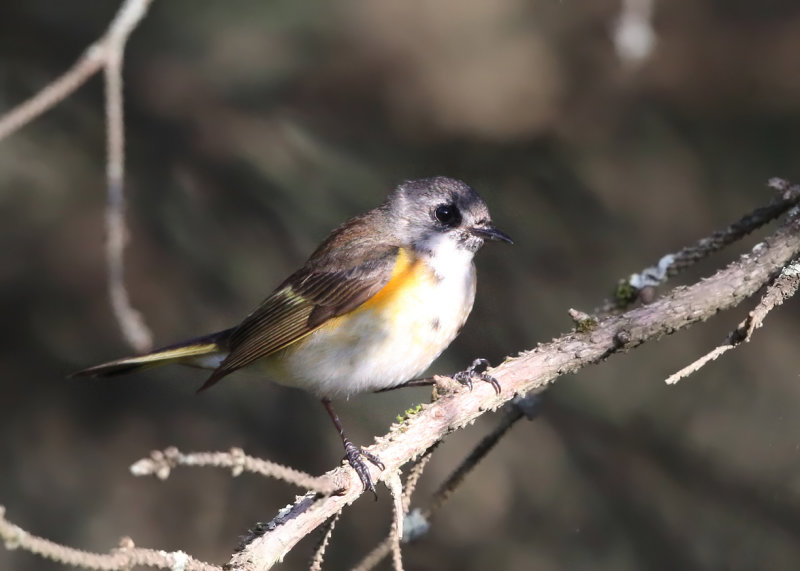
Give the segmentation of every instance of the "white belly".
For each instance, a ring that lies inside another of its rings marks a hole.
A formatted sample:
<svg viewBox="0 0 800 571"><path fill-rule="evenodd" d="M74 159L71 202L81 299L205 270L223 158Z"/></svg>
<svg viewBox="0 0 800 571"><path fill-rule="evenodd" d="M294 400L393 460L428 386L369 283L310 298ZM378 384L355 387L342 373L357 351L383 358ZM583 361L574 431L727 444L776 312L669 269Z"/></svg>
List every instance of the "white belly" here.
<svg viewBox="0 0 800 571"><path fill-rule="evenodd" d="M361 308L330 321L304 339L260 363L273 380L281 384L301 388L322 397L338 397L393 387L421 374L455 338L464 324L473 306L476 280L472 254L448 257L446 264L436 264L436 259L429 259L425 276L407 287L399 288L386 302L374 307Z"/></svg>

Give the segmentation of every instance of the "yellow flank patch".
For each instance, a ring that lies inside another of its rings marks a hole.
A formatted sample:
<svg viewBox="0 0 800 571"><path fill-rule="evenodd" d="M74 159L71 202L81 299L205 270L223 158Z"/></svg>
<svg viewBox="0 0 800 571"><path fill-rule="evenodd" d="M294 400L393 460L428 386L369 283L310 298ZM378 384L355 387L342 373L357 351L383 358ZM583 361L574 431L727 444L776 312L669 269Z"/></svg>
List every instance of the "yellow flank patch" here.
<svg viewBox="0 0 800 571"><path fill-rule="evenodd" d="M415 310L419 301L415 299L431 278L433 274L423 261L417 258L407 250L400 248L390 279L383 288L355 309L347 313L328 320L322 325L284 348L290 352L301 351L316 332L334 333L335 337L327 338L326 351L337 351L343 346L353 346L374 335L378 341L383 334L383 328L408 311ZM381 317L368 318L366 322L358 319L368 312L379 313Z"/></svg>
<svg viewBox="0 0 800 571"><path fill-rule="evenodd" d="M420 259L414 259L405 248L400 248L393 272L391 277L385 286L373 296L356 309L353 313L369 310L384 309L384 304L396 302L395 297L399 292L407 292L412 291L424 283L430 276L430 271ZM402 310L401 306L396 309Z"/></svg>

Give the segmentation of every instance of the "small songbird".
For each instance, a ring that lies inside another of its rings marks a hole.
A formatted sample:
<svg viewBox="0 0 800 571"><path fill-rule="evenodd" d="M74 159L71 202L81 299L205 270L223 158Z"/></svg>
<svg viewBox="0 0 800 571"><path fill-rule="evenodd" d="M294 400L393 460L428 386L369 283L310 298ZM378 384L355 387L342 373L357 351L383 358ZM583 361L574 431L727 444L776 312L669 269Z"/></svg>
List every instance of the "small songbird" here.
<svg viewBox="0 0 800 571"><path fill-rule="evenodd" d="M80 370L75 376L108 376L175 362L214 370L199 390L206 389L234 371L246 367L263 371L270 379L282 385L301 388L321 398L342 439L347 457L366 489L375 490L364 457L382 470L381 459L352 444L345 435L329 399L370 391L387 390L405 384L423 372L458 335L472 308L476 289L476 273L472 258L487 239L513 243L510 237L493 226L487 206L477 192L463 182L444 177L407 181L394 189L380 206L353 218L332 232L299 270L290 276L236 327L138 355ZM467 382L475 374L496 384L494 380L477 372L474 365L459 377Z"/></svg>

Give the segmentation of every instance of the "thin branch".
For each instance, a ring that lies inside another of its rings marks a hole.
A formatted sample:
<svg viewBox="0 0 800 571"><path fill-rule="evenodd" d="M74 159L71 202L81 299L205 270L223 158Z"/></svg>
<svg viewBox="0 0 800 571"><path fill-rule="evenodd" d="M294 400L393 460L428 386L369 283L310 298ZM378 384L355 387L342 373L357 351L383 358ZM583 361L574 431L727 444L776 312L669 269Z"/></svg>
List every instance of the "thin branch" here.
<svg viewBox="0 0 800 571"><path fill-rule="evenodd" d="M384 480L391 493L393 500L393 519L390 531L390 550L392 554L392 558L393 566L395 571L403 571L402 554L400 545L403 534L403 524L407 508L404 501L404 494L399 469L391 474Z"/></svg>
<svg viewBox="0 0 800 571"><path fill-rule="evenodd" d="M390 553L392 549L393 538L391 534L390 534L367 554L357 565L353 567L351 571L370 571L382 562Z"/></svg>
<svg viewBox="0 0 800 571"><path fill-rule="evenodd" d="M0 117L0 140L4 139L67 97L83 84L103 67L105 60L103 50L95 44L86 50L80 59L62 75L29 99L10 110Z"/></svg>
<svg viewBox="0 0 800 571"><path fill-rule="evenodd" d="M490 434L483 438L473 450L439 488L426 509L417 509L409 515L410 498L423 471L432 454L433 448L428 450L412 468L407 479L403 496L402 512L405 518L402 540L406 542L412 541L428 531L431 519L478 464L499 442L512 426L524 416L531 420L538 412L538 398L535 394L527 397L516 397L510 410ZM353 571L368 571L374 568L388 555L399 549L399 541L394 537L394 526L389 535L379 544L355 567Z"/></svg>
<svg viewBox="0 0 800 571"><path fill-rule="evenodd" d="M761 327L766 316L771 310L781 305L800 289L800 260L795 260L784 268L767 290L758 304L728 337L726 344L717 347L702 357L672 375L664 381L668 384L674 384L694 373L711 361L715 360L723 354L745 342L749 342L755 330Z"/></svg>
<svg viewBox="0 0 800 571"><path fill-rule="evenodd" d="M107 56L105 68L107 144L107 188L108 198L106 214L106 259L108 270L108 285L112 308L126 341L139 352L145 352L153 347L152 333L145 323L141 313L132 307L124 279L124 250L128 236L124 213L125 200L124 195L124 116L122 78L123 57L126 43L130 34L144 15L151 0L136 1L128 0L120 9L106 36Z"/></svg>
<svg viewBox="0 0 800 571"><path fill-rule="evenodd" d="M62 564L88 569L111 571L126 570L136 566L143 566L174 570L195 571L221 571L222 567L196 560L182 551L170 552L135 547L129 538L123 539L119 548L115 549L109 554L92 553L65 546L31 534L6 519L4 506L0 506L0 536L7 549L21 549Z"/></svg>
<svg viewBox="0 0 800 571"><path fill-rule="evenodd" d="M776 219L800 203L800 185L793 185L782 179L769 180L768 186L778 193L768 205L756 209L730 225L726 228L698 241L694 245L683 248L679 252L663 256L656 264L641 271L620 282L617 287L615 299L606 302L602 307L597 309L595 313L603 315L628 307L640 297L650 297L642 294L666 282L668 278L674 277L708 256L741 239L762 226Z"/></svg>
<svg viewBox="0 0 800 571"><path fill-rule="evenodd" d="M423 535L429 530L431 517L441 508L478 464L499 442L512 426L524 416L531 420L538 412L539 396L531 395L527 397L516 397L510 410L490 434L483 438L434 494L429 506L423 510L418 508L409 514L410 497L424 468L431 456L429 450L423 458L425 462L418 462L409 474L403 498L403 512L405 516L405 524L403 530L403 542L409 542ZM379 564L394 548L394 538L391 532L387 538L372 550L355 568L359 571L369 571Z"/></svg>
<svg viewBox="0 0 800 571"><path fill-rule="evenodd" d="M340 511L326 522L323 536L312 558L309 570L312 571L321 571L325 553L336 524L341 515Z"/></svg>
<svg viewBox="0 0 800 571"><path fill-rule="evenodd" d="M763 326L763 322L769 312L781 305L796 293L800 285L800 260L796 259L783 268L775 280L768 288L758 305L749 315L743 324L742 331L732 334L738 337L742 337L745 342L750 340L755 330Z"/></svg>
<svg viewBox="0 0 800 571"><path fill-rule="evenodd" d="M674 384L696 372L709 363L715 360L728 351L734 348L733 344L720 345L714 349L685 367L674 373L665 379L665 383L670 385Z"/></svg>
<svg viewBox="0 0 800 571"><path fill-rule="evenodd" d="M422 514L428 520L449 498L463 482L467 476L478 464L499 442L516 422L526 416L531 417L523 406L512 406L509 411L492 431L492 432L482 439L471 452L453 472L434 494L430 507ZM536 395L528 395L527 399L537 399Z"/></svg>
<svg viewBox="0 0 800 571"><path fill-rule="evenodd" d="M128 235L124 217L124 123L122 85L122 63L127 39L146 14L152 0L125 0L104 35L87 49L71 68L28 100L11 109L0 118L0 141L32 121L70 95L101 69L105 70L105 108L107 131L107 170L106 252L109 294L114 315L127 342L136 350L142 352L152 348L152 335L139 312L132 307L124 280L124 261L123 254Z"/></svg>
<svg viewBox="0 0 800 571"><path fill-rule="evenodd" d="M403 512L407 514L409 511L411 498L421 477L435 450L438 447L439 441L423 453L413 464L410 470L404 487L403 496ZM404 524L403 529L404 536L407 535L408 529L407 524Z"/></svg>
<svg viewBox="0 0 800 571"><path fill-rule="evenodd" d="M336 481L324 477L318 478L297 470L272 462L247 455L239 448L233 448L228 452L207 452L183 453L173 446L162 451L152 451L150 457L138 460L129 469L134 476L146 476L151 475L163 480L169 477L172 469L179 466L231 468L234 478L245 472L249 472L284 481L304 489L327 495L334 493L338 488Z"/></svg>
<svg viewBox="0 0 800 571"><path fill-rule="evenodd" d="M404 516L402 541L407 542L422 534L421 529L426 528L426 521L421 519L414 513L409 514L410 501L417 484L425 468L432 457L433 452L438 446L437 442L413 463L405 484L402 496L402 509ZM396 540L392 529L386 538L368 553L357 565L353 567L351 571L370 571L383 561L393 550L395 541Z"/></svg>
<svg viewBox="0 0 800 571"><path fill-rule="evenodd" d="M75 64L54 81L40 90L32 97L0 116L0 141L29 123L69 96L95 74L106 66L113 51L123 49L126 38L145 15L152 0L125 0L105 34L88 48Z"/></svg>
<svg viewBox="0 0 800 571"><path fill-rule="evenodd" d="M620 315L600 320L590 331L570 333L518 356L489 371L501 384L503 390L497 395L489 385L478 385L471 391L462 388L444 395L380 439L368 450L382 458L388 475L424 451L447 434L468 424L484 413L494 410L517 395L539 392L556 378L604 360L613 354L627 351L643 343L680 330L737 305L753 294L800 253L800 221L790 220L750 252L713 276L689 287L678 288L662 299ZM313 506L295 517L287 518L272 530L251 539L230 559L231 570L266 569L281 559L305 535L361 495L362 487L351 468L343 466L328 473L331 478L341 478L349 484L340 495L316 499ZM372 466L374 480L381 480L381 474Z"/></svg>

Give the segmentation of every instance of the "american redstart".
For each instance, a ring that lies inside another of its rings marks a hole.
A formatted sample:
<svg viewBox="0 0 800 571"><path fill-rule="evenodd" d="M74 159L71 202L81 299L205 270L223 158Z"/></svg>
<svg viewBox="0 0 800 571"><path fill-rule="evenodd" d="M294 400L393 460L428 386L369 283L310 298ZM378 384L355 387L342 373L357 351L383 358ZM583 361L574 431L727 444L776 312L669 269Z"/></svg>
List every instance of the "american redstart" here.
<svg viewBox="0 0 800 571"><path fill-rule="evenodd" d="M244 367L257 368L279 384L301 388L321 398L342 439L348 461L356 470L365 488L375 491L364 457L383 470L380 460L349 442L329 399L397 387L422 373L458 335L472 308L477 284L473 256L487 239L513 243L510 237L493 226L487 206L477 192L463 182L445 177L407 181L395 188L381 205L344 223L326 238L302 267L283 282L237 326L140 355L116 360L76 372L81 376L108 376L175 362L214 370L199 390L206 389L234 371ZM461 380L470 381L476 363Z"/></svg>

